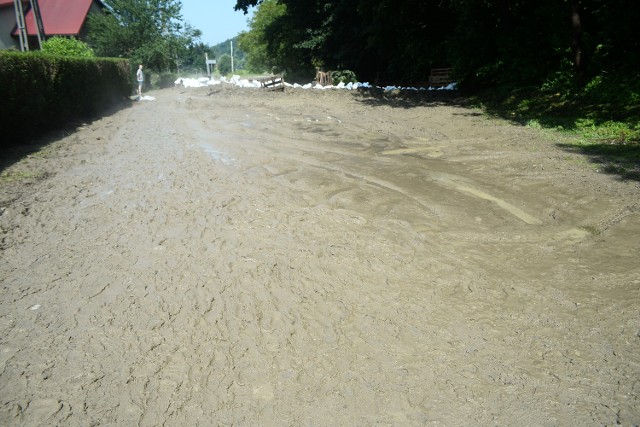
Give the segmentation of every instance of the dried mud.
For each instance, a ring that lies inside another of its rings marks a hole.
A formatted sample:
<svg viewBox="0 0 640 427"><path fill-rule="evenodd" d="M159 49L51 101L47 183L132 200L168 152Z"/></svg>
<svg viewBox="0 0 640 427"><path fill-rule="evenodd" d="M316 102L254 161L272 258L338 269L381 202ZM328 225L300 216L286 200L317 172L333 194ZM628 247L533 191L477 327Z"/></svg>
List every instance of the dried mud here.
<svg viewBox="0 0 640 427"><path fill-rule="evenodd" d="M579 155L562 152L548 134L486 118L476 110L446 102L419 102L338 92L302 91L275 93L221 87L158 91L154 102L141 102L87 125L8 168L6 172L41 179L4 182L1 190L0 425L124 426L239 425L631 425L640 423L640 191L638 183L603 174Z"/></svg>

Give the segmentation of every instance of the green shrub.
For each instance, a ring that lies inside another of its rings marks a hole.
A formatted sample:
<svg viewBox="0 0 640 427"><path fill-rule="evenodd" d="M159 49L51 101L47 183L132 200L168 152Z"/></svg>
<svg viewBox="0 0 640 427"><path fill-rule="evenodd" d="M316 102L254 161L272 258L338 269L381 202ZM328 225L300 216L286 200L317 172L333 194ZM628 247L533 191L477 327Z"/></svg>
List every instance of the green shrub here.
<svg viewBox="0 0 640 427"><path fill-rule="evenodd" d="M42 43L42 52L55 55L77 57L83 57L87 58L96 56L93 51L88 45L82 41L74 38L70 38L55 36Z"/></svg>
<svg viewBox="0 0 640 427"><path fill-rule="evenodd" d="M232 71L231 60L231 56L228 54L223 54L218 58L217 62L217 66L219 71L221 75L225 75L231 72Z"/></svg>
<svg viewBox="0 0 640 427"><path fill-rule="evenodd" d="M177 80L178 76L177 74L170 72L163 72L159 73L155 72L148 72L148 80L150 87L158 89L166 88L174 86L174 82Z"/></svg>
<svg viewBox="0 0 640 427"><path fill-rule="evenodd" d="M331 72L332 83L335 85L342 83L348 84L349 83L356 83L357 79L355 73L349 70L340 70Z"/></svg>
<svg viewBox="0 0 640 427"><path fill-rule="evenodd" d="M0 100L0 126L3 130L4 143L8 144L27 138L36 132L61 126L74 117L87 117L95 114L126 98L131 92L128 61L119 59L106 59L82 58L45 54L38 52L28 53L1 51L0 56Z"/></svg>

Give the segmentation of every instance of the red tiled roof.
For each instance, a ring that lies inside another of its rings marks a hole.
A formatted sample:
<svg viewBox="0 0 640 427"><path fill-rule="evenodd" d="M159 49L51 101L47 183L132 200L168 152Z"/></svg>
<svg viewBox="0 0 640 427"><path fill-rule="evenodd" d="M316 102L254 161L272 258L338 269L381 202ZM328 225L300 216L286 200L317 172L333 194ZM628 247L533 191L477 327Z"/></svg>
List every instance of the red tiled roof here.
<svg viewBox="0 0 640 427"><path fill-rule="evenodd" d="M14 0L0 0L0 7L9 6L9 5L12 6L14 5ZM24 3L28 0L22 0L23 4Z"/></svg>
<svg viewBox="0 0 640 427"><path fill-rule="evenodd" d="M78 35L84 23L90 8L94 0L38 0L44 28L45 35ZM37 35L35 22L32 9L25 15L25 21L29 37ZM16 29L13 34L18 34Z"/></svg>

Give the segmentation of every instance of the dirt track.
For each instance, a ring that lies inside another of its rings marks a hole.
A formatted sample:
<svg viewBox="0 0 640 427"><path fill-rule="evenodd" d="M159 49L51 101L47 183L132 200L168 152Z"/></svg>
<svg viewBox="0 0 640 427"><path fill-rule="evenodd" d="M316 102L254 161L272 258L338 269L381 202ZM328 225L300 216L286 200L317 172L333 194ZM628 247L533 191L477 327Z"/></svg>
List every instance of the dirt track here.
<svg viewBox="0 0 640 427"><path fill-rule="evenodd" d="M476 110L436 102L421 105L334 92L304 91L274 93L218 87L155 92L156 102L142 102L90 124L10 168L9 172L35 171L48 177L25 187L5 182L2 192L0 283L0 425L130 426L289 425L631 425L640 423L640 189L637 182L622 182L598 171L583 158L565 152L536 131L487 119Z"/></svg>

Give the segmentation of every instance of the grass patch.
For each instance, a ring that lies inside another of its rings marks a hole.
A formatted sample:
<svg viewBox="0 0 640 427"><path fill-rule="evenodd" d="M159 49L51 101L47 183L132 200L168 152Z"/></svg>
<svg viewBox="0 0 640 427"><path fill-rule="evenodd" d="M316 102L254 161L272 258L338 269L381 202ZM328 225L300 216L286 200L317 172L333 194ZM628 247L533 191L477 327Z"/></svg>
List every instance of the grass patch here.
<svg viewBox="0 0 640 427"><path fill-rule="evenodd" d="M572 87L563 91L552 84L544 84L540 87L519 88L515 90L504 89L478 93L470 99L472 104L481 106L489 115L502 118L514 123L536 129L548 129L561 132L567 137L558 146L570 152L583 154L592 162L601 166L602 171L617 175L623 179L640 180L640 90L640 81L629 77L605 78L598 76L580 89Z"/></svg>
<svg viewBox="0 0 640 427"><path fill-rule="evenodd" d="M38 180L46 178L47 174L43 172L19 171L10 171L4 170L0 175L0 183L1 185L19 182L29 180Z"/></svg>

